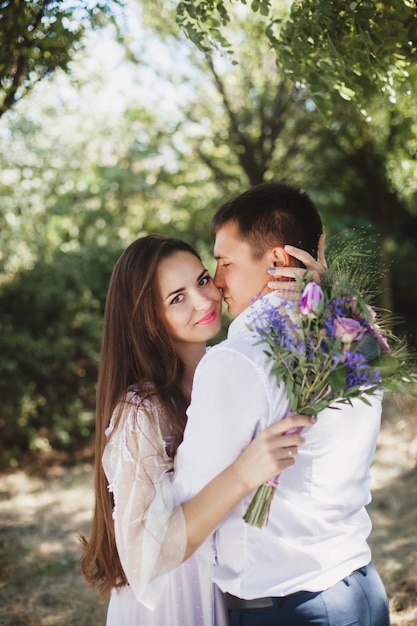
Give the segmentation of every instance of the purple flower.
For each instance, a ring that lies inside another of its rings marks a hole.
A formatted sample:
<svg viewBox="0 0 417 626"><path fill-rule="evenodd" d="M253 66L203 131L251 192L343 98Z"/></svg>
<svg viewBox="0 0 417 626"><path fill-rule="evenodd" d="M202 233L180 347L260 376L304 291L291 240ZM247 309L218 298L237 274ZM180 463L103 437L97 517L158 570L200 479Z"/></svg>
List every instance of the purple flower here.
<svg viewBox="0 0 417 626"><path fill-rule="evenodd" d="M347 363L347 372L346 385L345 389L348 390L357 387L370 387L368 386L381 383L382 379L379 371L370 369L366 358L363 354L356 352L346 351Z"/></svg>
<svg viewBox="0 0 417 626"><path fill-rule="evenodd" d="M370 315L372 323L373 322L375 322L377 317L375 310L368 304L367 303L366 307Z"/></svg>
<svg viewBox="0 0 417 626"><path fill-rule="evenodd" d="M358 321L351 318L343 317L337 317L334 321L334 330L336 338L341 338L343 345L350 346L352 342L359 340L362 337L366 329Z"/></svg>
<svg viewBox="0 0 417 626"><path fill-rule="evenodd" d="M310 281L305 287L302 294L300 301L300 313L304 316L310 319L315 319L319 313L324 296L322 289L316 282Z"/></svg>
<svg viewBox="0 0 417 626"><path fill-rule="evenodd" d="M373 308L369 305L366 306L371 316L372 323L369 329L371 333L378 341L384 351L390 352L390 347L388 343L384 337L376 321L377 316Z"/></svg>

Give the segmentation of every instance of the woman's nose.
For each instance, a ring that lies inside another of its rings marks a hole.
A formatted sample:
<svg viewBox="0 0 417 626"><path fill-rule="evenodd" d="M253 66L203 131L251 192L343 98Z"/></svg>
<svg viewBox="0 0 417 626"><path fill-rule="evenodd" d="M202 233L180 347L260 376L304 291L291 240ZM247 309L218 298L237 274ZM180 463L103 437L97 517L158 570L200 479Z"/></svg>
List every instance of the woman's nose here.
<svg viewBox="0 0 417 626"><path fill-rule="evenodd" d="M211 306L212 302L212 299L208 296L199 292L197 292L194 297L194 305L195 309L199 310L203 310L207 309Z"/></svg>

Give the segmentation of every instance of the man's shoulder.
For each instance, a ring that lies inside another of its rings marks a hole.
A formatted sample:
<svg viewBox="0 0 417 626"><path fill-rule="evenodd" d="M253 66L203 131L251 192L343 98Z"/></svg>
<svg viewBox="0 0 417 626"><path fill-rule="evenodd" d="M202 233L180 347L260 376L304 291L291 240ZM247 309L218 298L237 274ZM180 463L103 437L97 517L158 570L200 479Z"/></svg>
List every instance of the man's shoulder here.
<svg viewBox="0 0 417 626"><path fill-rule="evenodd" d="M246 332L242 332L236 335L228 337L211 348L208 352L208 354L219 351L224 350L229 350L238 352L245 351L249 349L253 349L255 341L253 334L249 330Z"/></svg>
<svg viewBox="0 0 417 626"><path fill-rule="evenodd" d="M243 332L227 338L209 349L203 359L201 363L207 362L214 363L223 363L229 360L247 360L251 361L255 364L265 367L266 358L262 346L256 344L256 340L252 333L248 331L247 333Z"/></svg>

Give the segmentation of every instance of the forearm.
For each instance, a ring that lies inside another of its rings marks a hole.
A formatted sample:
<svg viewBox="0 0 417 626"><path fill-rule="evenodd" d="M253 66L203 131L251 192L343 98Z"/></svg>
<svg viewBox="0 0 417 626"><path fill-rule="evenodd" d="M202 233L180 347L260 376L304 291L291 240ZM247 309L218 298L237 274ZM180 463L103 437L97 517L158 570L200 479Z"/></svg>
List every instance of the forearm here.
<svg viewBox="0 0 417 626"><path fill-rule="evenodd" d="M210 481L200 492L187 502L182 505L187 529L187 544L184 559L188 558L198 547L217 527L232 510L241 499L275 475L280 473L292 465L295 461L298 446L302 444L304 440L301 435L290 430L299 429L312 424L312 418L307 416L294 415L283 419L262 431L239 456L236 461Z"/></svg>
<svg viewBox="0 0 417 626"><path fill-rule="evenodd" d="M195 496L190 500L182 505L187 531L187 545L184 560L190 557L206 538L212 533L243 497L249 493L250 488L234 463L215 478Z"/></svg>

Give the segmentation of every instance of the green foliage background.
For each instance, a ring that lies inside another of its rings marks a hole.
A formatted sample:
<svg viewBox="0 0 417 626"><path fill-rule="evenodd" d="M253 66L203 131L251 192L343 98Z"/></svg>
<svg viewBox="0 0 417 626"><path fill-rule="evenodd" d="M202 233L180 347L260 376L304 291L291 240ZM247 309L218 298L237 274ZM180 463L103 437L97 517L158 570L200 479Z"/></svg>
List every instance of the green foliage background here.
<svg viewBox="0 0 417 626"><path fill-rule="evenodd" d="M384 19L385 3L369 18L368 2L349 4L363 35L367 17L372 20L372 42L388 29L401 48L394 63L383 46L373 75L369 68L369 58L348 43L356 35L339 2L295 2L290 12L282 2L176 2L168 0L134 0L104 23L108 4L99 5L93 22L105 30L92 30L83 22L44 80L22 81L16 98L5 98L0 133L0 464L16 465L26 456L57 449L74 453L92 442L94 428L95 383L99 358L103 308L111 269L122 250L134 239L148 232L167 233L187 240L199 250L209 269L213 269L209 228L211 216L224 199L262 180L285 180L303 187L314 198L330 235L347 231L367 239L380 271L374 285L376 305L392 310L399 324L394 328L417 344L417 293L413 286L417 270L415 247L417 236L417 73L412 36L405 48L399 39L414 21L407 7L398 12L396 22ZM314 10L325 12L329 39L316 33L317 22L305 18ZM4 97L14 70L0 55ZM182 17L184 26L201 45L196 49L177 26ZM339 68L345 45L349 51L349 65ZM293 32L294 46L279 46ZM49 11L62 10L61 2L50 2ZM382 88L383 76L391 76L390 89ZM335 36L348 23L346 37ZM67 14L56 21L68 27ZM335 41L339 48L326 47L325 41ZM76 1L64 11L75 11ZM7 14L0 12L2 25Z"/></svg>

